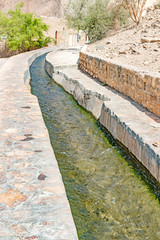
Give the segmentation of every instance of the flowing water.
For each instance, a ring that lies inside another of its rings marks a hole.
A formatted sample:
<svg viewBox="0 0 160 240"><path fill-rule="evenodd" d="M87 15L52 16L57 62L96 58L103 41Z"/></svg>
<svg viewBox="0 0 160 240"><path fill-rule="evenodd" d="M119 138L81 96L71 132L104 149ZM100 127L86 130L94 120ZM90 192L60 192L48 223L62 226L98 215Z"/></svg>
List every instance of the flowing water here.
<svg viewBox="0 0 160 240"><path fill-rule="evenodd" d="M40 105L44 120L49 132L51 141L59 166L62 175L73 216L77 228L79 240L108 240L112 239L125 240L143 240L145 239L156 240L160 239L160 221L159 188L135 162L129 155L118 146L107 133L105 133L96 120L88 113L76 103L72 96L67 93L48 76L43 68L45 56L43 56L34 61L31 68L31 81L32 93L37 96Z"/></svg>

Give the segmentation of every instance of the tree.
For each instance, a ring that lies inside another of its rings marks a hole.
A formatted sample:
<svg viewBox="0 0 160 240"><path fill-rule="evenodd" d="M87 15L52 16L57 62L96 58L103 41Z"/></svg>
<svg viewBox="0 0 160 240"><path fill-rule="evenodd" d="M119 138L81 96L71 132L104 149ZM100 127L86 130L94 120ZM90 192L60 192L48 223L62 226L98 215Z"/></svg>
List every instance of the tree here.
<svg viewBox="0 0 160 240"><path fill-rule="evenodd" d="M144 8L145 5L147 0L121 0L120 2L120 6L124 7L128 12L132 20L138 25L140 22L142 18L142 15Z"/></svg>
<svg viewBox="0 0 160 240"><path fill-rule="evenodd" d="M69 1L65 9L65 16L68 26L75 29L80 30L85 30L86 27L85 20L87 17L87 8L88 4L86 0L79 0L73 1L75 0L69 0Z"/></svg>
<svg viewBox="0 0 160 240"><path fill-rule="evenodd" d="M99 40L105 36L109 29L110 30L112 27L112 23L113 17L111 13L108 8L108 0L96 0L96 1L89 5L88 8L86 21L86 25L85 25L88 31L89 37L90 40L93 41Z"/></svg>
<svg viewBox="0 0 160 240"><path fill-rule="evenodd" d="M115 17L115 7L111 8L110 3L109 5L109 0L70 0L65 10L65 15L68 26L75 29L85 31L88 36L90 41L94 41L99 40L105 36L109 30L113 28L114 27ZM122 15L123 14L119 13L121 15L119 19L120 19L120 26L124 21L124 17L122 20Z"/></svg>
<svg viewBox="0 0 160 240"><path fill-rule="evenodd" d="M0 35L4 35L7 37L6 42L6 46L12 51L17 50L22 51L26 51L45 46L50 42L51 42L51 38L45 36L44 33L48 30L48 26L44 23L42 22L41 18L37 17L34 16L34 14L28 13L22 13L21 10L22 6L23 8L23 3L17 4L14 10L9 10L7 15L1 12L0 13Z"/></svg>
<svg viewBox="0 0 160 240"><path fill-rule="evenodd" d="M107 12L108 2L108 0L94 0L96 1L88 0L89 1L83 0L70 0L65 10L65 15L68 26L75 29L85 31L88 36L90 41L94 41L102 38L106 33L109 27L109 23L110 21L109 16Z"/></svg>

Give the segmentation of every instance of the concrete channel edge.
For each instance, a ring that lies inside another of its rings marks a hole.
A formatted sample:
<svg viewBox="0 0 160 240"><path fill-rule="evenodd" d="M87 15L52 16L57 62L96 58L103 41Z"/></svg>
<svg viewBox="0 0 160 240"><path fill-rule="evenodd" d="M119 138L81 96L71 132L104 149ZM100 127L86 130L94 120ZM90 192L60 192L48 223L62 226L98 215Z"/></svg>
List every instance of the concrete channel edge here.
<svg viewBox="0 0 160 240"><path fill-rule="evenodd" d="M38 101L37 97L31 94L29 85L30 77L29 67L36 58L48 52L55 50L55 48L44 48L33 51L24 53L8 58L0 69L0 148L0 185L0 220L1 224L0 229L0 240L25 240L29 239L42 240L78 240L77 232L64 186L62 178L55 155L50 142L48 131L45 125Z"/></svg>
<svg viewBox="0 0 160 240"><path fill-rule="evenodd" d="M61 227L60 225L60 229L62 228L61 234L59 230L58 229L57 234L53 235L51 238L51 239L56 240L78 240L78 237L76 229L72 215L68 199L67 198L66 192L62 195L63 201L64 209L63 206L59 207L63 209L59 210L62 212L62 216L64 216L64 220L62 221L63 224L63 221L66 220L67 222L65 230L63 234L63 226ZM35 60L39 57L50 52L55 52L62 48L54 47L48 47L41 50L37 50L28 60L28 67L24 72L24 82L30 92L31 90L30 82L31 78L30 71L30 67ZM64 184L62 178L62 176L61 178L61 184L64 188ZM45 240L49 239L46 235ZM55 158L54 152L54 150L53 148L53 154ZM61 174L59 170L59 175L61 176ZM44 124L45 126L44 120L42 124ZM47 133L48 131L46 127ZM48 133L48 137L49 139L49 135ZM55 157L56 163L57 161ZM51 146L50 144L49 149ZM57 169L58 171L59 169L59 168ZM52 226L53 228L55 227L53 226ZM54 205L54 200L53 203ZM67 208L67 212L66 210Z"/></svg>
<svg viewBox="0 0 160 240"><path fill-rule="evenodd" d="M103 90L100 89L103 87L96 83L95 89L93 92L93 88L89 89L86 82L91 80L89 76L87 81L85 74L81 73L81 76L76 79L74 76L74 70L63 70L60 66L59 71L56 65L56 72L54 72L54 61L51 61L51 57L47 55L45 65L46 72L60 85L68 92L73 95L76 101L87 110L93 114L96 119L111 133L114 138L120 142L123 146L127 148L130 153L134 155L137 159L150 173L159 183L160 181L160 148L155 144L159 144L160 124L156 122L145 114L145 113L139 110L129 102L125 99L112 92L113 91L106 90L106 96ZM85 78L85 81L81 81L80 78ZM91 81L95 84L92 78Z"/></svg>

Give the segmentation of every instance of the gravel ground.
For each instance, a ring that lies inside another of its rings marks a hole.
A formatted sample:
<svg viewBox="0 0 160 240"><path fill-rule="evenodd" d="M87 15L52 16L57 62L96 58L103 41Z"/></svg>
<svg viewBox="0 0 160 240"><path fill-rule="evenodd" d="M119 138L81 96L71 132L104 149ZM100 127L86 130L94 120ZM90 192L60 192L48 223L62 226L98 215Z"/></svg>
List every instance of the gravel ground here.
<svg viewBox="0 0 160 240"><path fill-rule="evenodd" d="M160 8L152 8L148 9L147 13L139 26L132 25L130 28L127 28L111 34L110 36L103 39L88 46L87 50L92 53L96 54L100 56L109 58L113 59L122 63L122 62L129 65L135 66L146 71L156 72L160 72Z"/></svg>

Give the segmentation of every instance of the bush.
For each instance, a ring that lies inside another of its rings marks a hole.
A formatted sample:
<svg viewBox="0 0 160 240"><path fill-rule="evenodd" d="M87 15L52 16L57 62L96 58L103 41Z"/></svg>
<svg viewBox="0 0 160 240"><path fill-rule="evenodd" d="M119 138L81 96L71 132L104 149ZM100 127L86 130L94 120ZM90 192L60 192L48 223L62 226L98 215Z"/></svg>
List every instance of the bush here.
<svg viewBox="0 0 160 240"><path fill-rule="evenodd" d="M86 22L86 26L88 30L89 39L90 41L94 41L102 39L106 34L107 32L111 27L112 20L112 16L108 13L107 9L108 5L108 1L106 1L96 0L94 4L90 5L88 8L88 17Z"/></svg>
<svg viewBox="0 0 160 240"><path fill-rule="evenodd" d="M89 1L83 0L70 0L66 8L65 15L68 26L75 29L79 30L83 30L87 34L89 39L91 42L96 41L101 39L106 35L109 30L114 28L115 22L115 13L115 8L111 8L109 5L109 1L107 0L87 0ZM120 25L122 25L125 21L126 23L127 16L126 18L127 15L124 16L124 11L120 10L122 11L118 11L119 16L118 20Z"/></svg>
<svg viewBox="0 0 160 240"><path fill-rule="evenodd" d="M159 9L160 7L160 0L157 0L157 4L155 6L156 9Z"/></svg>
<svg viewBox="0 0 160 240"><path fill-rule="evenodd" d="M44 35L44 31L45 33L48 29L48 26L44 23L42 22L41 18L35 17L33 14L29 13L22 13L21 10L22 6L23 8L23 3L19 3L21 4L16 5L15 10L9 10L7 15L0 12L0 35L3 35L7 37L6 41L6 45L9 50L11 51L15 51L17 50L21 52L28 51L36 48L40 48L47 45L47 44L51 42L51 38Z"/></svg>
<svg viewBox="0 0 160 240"><path fill-rule="evenodd" d="M128 12L132 20L138 25L140 22L141 21L144 8L145 5L147 0L122 0L121 3L121 4Z"/></svg>

